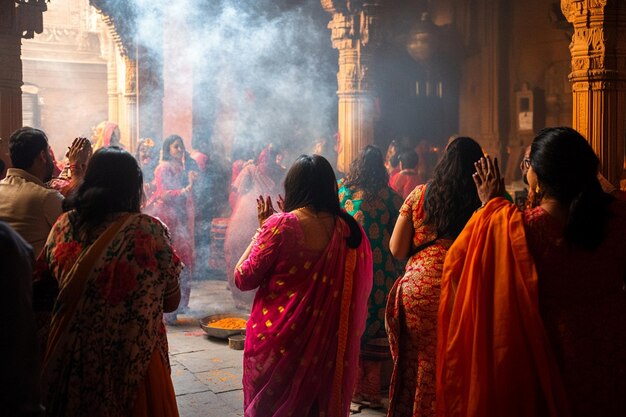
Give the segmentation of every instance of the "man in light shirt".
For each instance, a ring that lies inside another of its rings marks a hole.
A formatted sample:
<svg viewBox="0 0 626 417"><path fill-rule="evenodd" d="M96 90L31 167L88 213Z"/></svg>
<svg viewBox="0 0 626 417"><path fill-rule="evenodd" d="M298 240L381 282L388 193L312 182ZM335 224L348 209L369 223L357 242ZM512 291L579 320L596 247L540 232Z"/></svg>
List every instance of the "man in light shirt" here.
<svg viewBox="0 0 626 417"><path fill-rule="evenodd" d="M13 168L8 168L6 177L0 182L0 220L6 222L33 247L33 251L36 257L43 247L52 226L62 212L62 195L56 191L46 188L45 183L51 179L53 168L53 163L49 150L48 139L43 131L29 127L22 127L13 133L9 140L9 152Z"/></svg>

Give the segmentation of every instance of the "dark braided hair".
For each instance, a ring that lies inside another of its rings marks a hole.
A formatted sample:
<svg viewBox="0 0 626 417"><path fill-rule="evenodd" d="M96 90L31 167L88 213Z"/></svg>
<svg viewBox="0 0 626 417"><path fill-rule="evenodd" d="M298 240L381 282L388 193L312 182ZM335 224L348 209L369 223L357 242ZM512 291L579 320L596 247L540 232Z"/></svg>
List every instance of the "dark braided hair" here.
<svg viewBox="0 0 626 417"><path fill-rule="evenodd" d="M475 171L474 163L478 161L483 155L480 145L470 137L458 137L448 145L442 159L435 167L432 181L427 185L424 206L426 216L425 223L434 226L439 237L455 239L462 230L474 211L481 205L472 176Z"/></svg>

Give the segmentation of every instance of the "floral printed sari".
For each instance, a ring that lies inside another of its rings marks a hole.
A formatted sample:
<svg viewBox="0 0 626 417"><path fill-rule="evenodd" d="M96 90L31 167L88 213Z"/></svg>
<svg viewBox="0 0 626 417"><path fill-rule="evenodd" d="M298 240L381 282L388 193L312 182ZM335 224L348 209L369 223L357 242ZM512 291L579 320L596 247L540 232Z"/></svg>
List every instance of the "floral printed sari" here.
<svg viewBox="0 0 626 417"><path fill-rule="evenodd" d="M93 242L76 239L70 213L65 213L55 224L38 261L37 279L50 274L59 284L59 296L53 311L50 337L44 365L44 389L46 396L47 416L102 416L149 415L178 416L169 372L167 340L162 315L164 298L177 288L181 264L171 245L165 227L157 220L146 215L133 215L109 240L102 250L90 251ZM82 269L87 275L73 273L76 261L95 253ZM77 279L85 280L77 291L72 289ZM104 226L98 235L107 232Z"/></svg>

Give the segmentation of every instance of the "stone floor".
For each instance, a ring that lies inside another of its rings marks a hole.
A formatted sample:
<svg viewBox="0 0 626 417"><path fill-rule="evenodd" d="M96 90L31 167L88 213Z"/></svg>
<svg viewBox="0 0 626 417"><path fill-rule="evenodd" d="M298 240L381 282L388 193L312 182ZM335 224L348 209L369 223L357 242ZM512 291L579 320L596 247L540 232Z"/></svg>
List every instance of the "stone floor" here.
<svg viewBox="0 0 626 417"><path fill-rule="evenodd" d="M227 341L208 337L200 327L198 320L207 315L231 311L236 311L225 281L219 280L193 281L190 309L188 314L180 316L176 325L168 326L168 335L172 376L180 414L181 417L220 417L243 416L242 369L242 351L229 349ZM352 414L359 416L383 416L387 413L383 410L373 410L365 408ZM355 410L361 407L352 406Z"/></svg>

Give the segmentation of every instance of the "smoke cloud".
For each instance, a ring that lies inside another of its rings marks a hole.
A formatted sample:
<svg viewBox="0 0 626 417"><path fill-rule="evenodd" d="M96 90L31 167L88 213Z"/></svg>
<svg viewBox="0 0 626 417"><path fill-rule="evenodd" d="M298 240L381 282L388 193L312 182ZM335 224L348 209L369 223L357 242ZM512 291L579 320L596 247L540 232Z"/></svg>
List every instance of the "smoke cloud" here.
<svg viewBox="0 0 626 417"><path fill-rule="evenodd" d="M225 142L227 149L236 150L241 147L257 150L269 143L281 144L294 153L310 152L311 144L316 137L331 135L336 129L336 52L331 48L329 31L326 26L330 17L323 11L319 2L307 2L294 6L276 6L277 2L224 0L199 2L195 0L165 1L136 0L137 42L162 60L163 24L176 25L165 30L165 42L176 42L177 59L167 59L162 63L169 77L179 74L180 78L167 81L182 87L192 83L194 91L194 114L194 120L203 120L200 124L194 123L194 135L211 135L214 141Z"/></svg>

